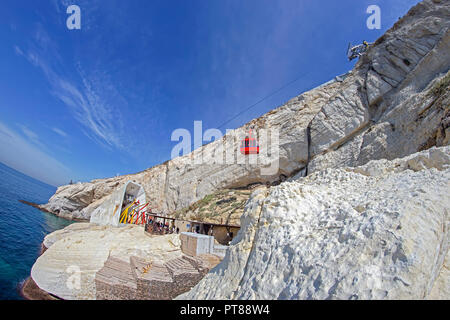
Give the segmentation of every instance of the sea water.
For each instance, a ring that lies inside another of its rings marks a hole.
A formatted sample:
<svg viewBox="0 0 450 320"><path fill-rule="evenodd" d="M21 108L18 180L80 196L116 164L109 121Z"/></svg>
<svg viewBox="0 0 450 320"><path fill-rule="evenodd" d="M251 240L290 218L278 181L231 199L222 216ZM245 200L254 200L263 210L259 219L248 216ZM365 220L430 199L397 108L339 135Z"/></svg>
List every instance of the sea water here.
<svg viewBox="0 0 450 320"><path fill-rule="evenodd" d="M45 203L55 193L56 188L25 175L0 163L0 300L11 299L22 299L18 290L19 284L29 276L32 266L39 256L41 245L45 235L69 225L71 222L51 214L42 212L37 209L19 202L20 199L40 204Z"/></svg>

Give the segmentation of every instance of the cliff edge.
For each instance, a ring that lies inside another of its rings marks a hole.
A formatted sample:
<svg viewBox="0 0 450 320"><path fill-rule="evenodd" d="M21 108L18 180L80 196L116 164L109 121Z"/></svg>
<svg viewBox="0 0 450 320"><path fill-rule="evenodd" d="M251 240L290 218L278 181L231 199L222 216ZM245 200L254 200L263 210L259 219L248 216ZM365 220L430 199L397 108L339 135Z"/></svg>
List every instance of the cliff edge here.
<svg viewBox="0 0 450 320"><path fill-rule="evenodd" d="M301 299L336 299L340 300L363 299L450 299L450 278L448 274L448 251L450 243L449 218L450 199L447 195L450 188L450 146L439 148L434 148L400 159L371 161L364 166L329 169L314 173L307 177L254 193L246 206L241 223L241 230L229 249L223 261L190 291L177 298L206 300L215 299Z"/></svg>
<svg viewBox="0 0 450 320"><path fill-rule="evenodd" d="M450 1L425 0L415 6L377 41L369 49L344 79L339 78L291 99L285 104L233 131L219 140L201 147L190 154L172 160L139 173L60 187L52 198L41 208L63 217L88 220L91 214L115 189L129 180L134 180L144 187L155 212L171 213L184 208L219 190L248 186L254 183L275 184L287 178L305 176L324 169L363 165L373 159L394 159L436 146L444 146L449 144L449 133L450 33ZM239 138L249 126L255 127L257 132L262 129L276 129L279 133L279 169L269 175L261 175L261 169L269 165L268 159L261 155L258 164L228 164L208 160L225 154L224 150L234 153L234 157L238 157L239 139L232 139L233 135ZM199 156L204 160L201 165L192 164L191 158Z"/></svg>

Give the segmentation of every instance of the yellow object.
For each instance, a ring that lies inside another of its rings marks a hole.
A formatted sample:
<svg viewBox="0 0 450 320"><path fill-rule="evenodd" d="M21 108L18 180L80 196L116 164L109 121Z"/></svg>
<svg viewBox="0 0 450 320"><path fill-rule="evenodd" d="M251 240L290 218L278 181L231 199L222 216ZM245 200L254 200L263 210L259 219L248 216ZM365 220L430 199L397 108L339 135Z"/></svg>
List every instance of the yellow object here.
<svg viewBox="0 0 450 320"><path fill-rule="evenodd" d="M127 223L132 224L133 222L134 215L136 214L136 210L140 209L139 208L139 207L135 208L134 208L129 215L129 217Z"/></svg>
<svg viewBox="0 0 450 320"><path fill-rule="evenodd" d="M143 267L143 273L147 273L150 269L152 266L152 262L150 262L147 266Z"/></svg>
<svg viewBox="0 0 450 320"><path fill-rule="evenodd" d="M114 211L113 212L113 216L114 216L119 206L120 205L116 205Z"/></svg>
<svg viewBox="0 0 450 320"><path fill-rule="evenodd" d="M136 203L136 200L132 202L128 207L123 210L125 211L122 211L120 220L118 221L121 223L123 223L128 215L128 212L131 207Z"/></svg>

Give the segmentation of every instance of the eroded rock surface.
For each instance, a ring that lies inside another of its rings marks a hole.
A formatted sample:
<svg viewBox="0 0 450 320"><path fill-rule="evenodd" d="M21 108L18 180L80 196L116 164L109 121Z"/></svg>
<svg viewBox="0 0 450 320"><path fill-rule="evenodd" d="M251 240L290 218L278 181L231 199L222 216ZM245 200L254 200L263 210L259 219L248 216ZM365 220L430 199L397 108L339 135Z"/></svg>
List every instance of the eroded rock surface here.
<svg viewBox="0 0 450 320"><path fill-rule="evenodd" d="M448 286L448 252L450 241L449 224L450 192L450 147L440 147L414 154L401 159L372 161L363 166L323 170L306 177L271 188L266 193L259 190L252 195L247 205L241 222L242 228L223 261L189 292L179 297L185 299L421 299L425 298L449 299Z"/></svg>
<svg viewBox="0 0 450 320"><path fill-rule="evenodd" d="M168 213L185 208L206 196L222 189L240 187L255 183L273 183L288 177L310 174L322 169L362 165L373 159L393 159L436 146L448 145L450 136L449 125L449 113L450 21L450 1L425 0L415 6L369 49L343 81L333 81L293 98L284 105L266 114L219 140L201 147L189 155L177 158L137 174L97 180L91 182L60 187L55 194L43 208L61 216L69 218L89 219L91 213L113 190L129 180L133 180L144 186L148 198L156 212ZM239 159L238 145L249 125L259 129L275 129L279 131L279 169L269 174L262 174L261 169L270 165L270 159L261 153L258 164L225 164L214 160L226 153ZM193 164L190 159L199 156L205 160L200 164ZM232 139L233 134L241 139Z"/></svg>
<svg viewBox="0 0 450 320"><path fill-rule="evenodd" d="M181 257L179 235L169 235L150 237L145 234L143 227L134 225L129 225L121 227L98 226L86 223L75 223L63 229L50 234L44 239L44 245L48 248L37 260L31 269L31 276L39 288L60 298L71 300L75 299L79 300L96 299L95 274L102 268L109 257L116 258L128 263L132 256L163 263L172 259ZM78 272L80 276L80 287L75 286L76 280L73 276Z"/></svg>
<svg viewBox="0 0 450 320"><path fill-rule="evenodd" d="M97 273L95 278L96 288L96 300L167 300L172 299L178 295L188 291L200 281L209 270L220 262L220 258L216 256L207 254L196 257L184 255L181 257L171 259L163 263L142 259L138 257L132 256L129 263L119 259L111 257L108 258L103 268Z"/></svg>

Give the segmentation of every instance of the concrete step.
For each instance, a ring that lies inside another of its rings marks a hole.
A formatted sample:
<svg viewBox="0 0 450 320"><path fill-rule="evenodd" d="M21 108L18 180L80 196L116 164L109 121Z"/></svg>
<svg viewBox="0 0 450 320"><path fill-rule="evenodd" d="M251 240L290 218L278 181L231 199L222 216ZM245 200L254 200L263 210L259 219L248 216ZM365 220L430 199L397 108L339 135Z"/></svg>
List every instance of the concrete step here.
<svg viewBox="0 0 450 320"><path fill-rule="evenodd" d="M124 272L124 271L111 268L107 267L103 267L97 274L99 275L103 275L107 277L115 277L121 281L124 282L135 282L135 278L132 276L130 271Z"/></svg>
<svg viewBox="0 0 450 320"><path fill-rule="evenodd" d="M128 287L131 289L137 289L137 285L135 281L127 281L121 278L104 273L105 274L97 274L95 278L96 283L97 282L102 282L105 284L112 286L119 285Z"/></svg>
<svg viewBox="0 0 450 320"><path fill-rule="evenodd" d="M130 263L119 259L117 258L111 257L105 262L104 266L109 268L123 272L125 274L131 274L131 267Z"/></svg>
<svg viewBox="0 0 450 320"><path fill-rule="evenodd" d="M181 258L175 258L165 263L165 265L169 271L172 275L172 276L182 274L184 273L189 274L197 274L199 273L197 269L190 263L186 260Z"/></svg>
<svg viewBox="0 0 450 320"><path fill-rule="evenodd" d="M138 280L155 281L159 281L169 283L173 282L172 276L164 265L158 262L146 261L138 257L132 256L130 259L130 263L132 271L132 275ZM144 268L148 268L148 272L144 272ZM147 267L151 264L150 268Z"/></svg>
<svg viewBox="0 0 450 320"><path fill-rule="evenodd" d="M132 275L130 265L129 263L113 257L108 257L103 267L95 274L95 281L97 289L97 298L102 299L109 299L113 296L118 295L125 297L132 297L136 295L137 284L135 279Z"/></svg>
<svg viewBox="0 0 450 320"><path fill-rule="evenodd" d="M107 283L111 282L130 283L134 283L135 285L135 280L131 273L131 269L130 264L117 258L109 257L106 261L103 267L97 272L96 277ZM108 281L108 277L110 280Z"/></svg>
<svg viewBox="0 0 450 320"><path fill-rule="evenodd" d="M164 265L156 265L152 266L148 272L142 275L142 278L148 280L158 281L165 282L173 282L173 279L170 273Z"/></svg>

